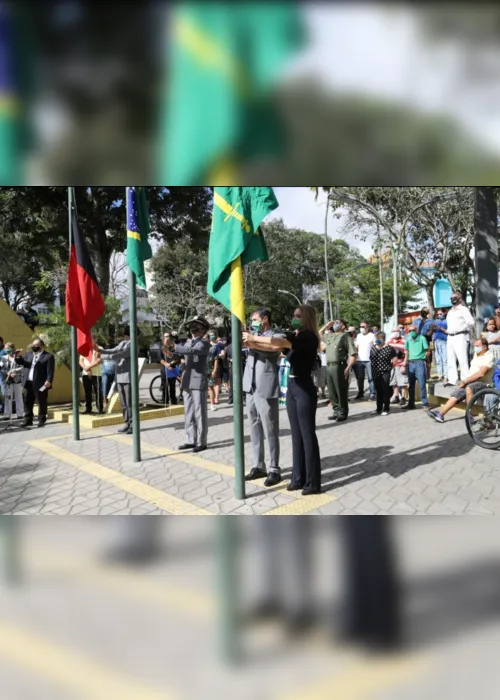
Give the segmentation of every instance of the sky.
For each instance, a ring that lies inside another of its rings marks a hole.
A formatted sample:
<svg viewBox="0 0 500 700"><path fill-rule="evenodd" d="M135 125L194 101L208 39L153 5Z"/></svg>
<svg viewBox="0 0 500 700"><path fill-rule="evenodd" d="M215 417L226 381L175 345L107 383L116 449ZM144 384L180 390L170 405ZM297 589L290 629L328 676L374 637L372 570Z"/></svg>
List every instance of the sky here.
<svg viewBox="0 0 500 700"><path fill-rule="evenodd" d="M454 116L460 124L492 152L500 153L500 52L485 42L476 42L473 48L465 49L463 43L452 40L431 41L422 31L417 8L376 3L313 3L308 4L304 14L309 32L310 43L287 70L289 76L304 75L318 79L327 87L348 92L360 92L401 102L427 112L440 112ZM478 80L474 71L480 65L482 78Z"/></svg>
<svg viewBox="0 0 500 700"><path fill-rule="evenodd" d="M306 187L273 187L280 206L268 218L282 218L285 224L291 228L299 228L309 232L324 233L324 226L326 198L321 192L316 203L314 194ZM330 237L335 238L343 237L340 230L343 224L342 219L337 219L330 215L328 223L328 232ZM356 246L365 257L369 256L372 251L371 244L352 237L344 238L350 245Z"/></svg>

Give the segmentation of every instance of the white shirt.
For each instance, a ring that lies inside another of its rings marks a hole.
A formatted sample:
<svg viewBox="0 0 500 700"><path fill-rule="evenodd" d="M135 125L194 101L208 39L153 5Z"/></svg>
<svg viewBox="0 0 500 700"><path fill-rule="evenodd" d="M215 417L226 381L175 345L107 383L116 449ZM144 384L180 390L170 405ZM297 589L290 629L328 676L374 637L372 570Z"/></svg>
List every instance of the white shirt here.
<svg viewBox="0 0 500 700"><path fill-rule="evenodd" d="M326 352L320 352L319 354L321 362L321 366L324 367L328 366L327 365L327 363Z"/></svg>
<svg viewBox="0 0 500 700"><path fill-rule="evenodd" d="M475 355L471 362L468 376L472 376L481 370L482 367L488 367L489 370L485 376L480 380L488 384L492 383L493 372L497 361L495 355L489 350L482 356Z"/></svg>
<svg viewBox="0 0 500 700"><path fill-rule="evenodd" d="M371 331L365 335L361 333L358 334L356 339L355 344L358 350L358 357L357 359L361 362L366 362L370 361L370 355L371 351L374 346L375 342L375 336Z"/></svg>
<svg viewBox="0 0 500 700"><path fill-rule="evenodd" d="M447 315L447 322L448 326L447 329L449 334L471 331L474 329L475 323L473 316L467 307L461 304L450 309Z"/></svg>
<svg viewBox="0 0 500 700"><path fill-rule="evenodd" d="M36 364L38 361L40 357L41 353L38 353L33 355L33 359L31 367L29 373L28 377L28 381L33 382L34 378L34 371Z"/></svg>

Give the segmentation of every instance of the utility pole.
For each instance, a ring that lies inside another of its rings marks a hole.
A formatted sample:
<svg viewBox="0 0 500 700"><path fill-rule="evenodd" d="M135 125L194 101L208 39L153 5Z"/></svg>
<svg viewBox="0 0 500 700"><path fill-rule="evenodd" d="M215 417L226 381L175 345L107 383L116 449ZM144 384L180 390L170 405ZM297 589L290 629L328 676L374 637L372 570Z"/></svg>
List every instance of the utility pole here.
<svg viewBox="0 0 500 700"><path fill-rule="evenodd" d="M476 333L478 338L482 330L485 319L494 316L496 306L498 302L498 274L499 252L498 229L498 187L483 187L475 186L475 277L476 299Z"/></svg>

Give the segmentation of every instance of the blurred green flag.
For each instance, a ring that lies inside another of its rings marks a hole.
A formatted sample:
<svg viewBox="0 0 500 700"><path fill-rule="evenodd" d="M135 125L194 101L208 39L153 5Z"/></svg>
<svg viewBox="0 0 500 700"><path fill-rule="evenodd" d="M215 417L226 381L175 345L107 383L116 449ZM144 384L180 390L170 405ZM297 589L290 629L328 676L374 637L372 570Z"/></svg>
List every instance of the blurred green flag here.
<svg viewBox="0 0 500 700"><path fill-rule="evenodd" d="M131 270L135 273L138 286L147 290L144 262L152 258L152 250L149 241L150 226L146 192L144 187L126 187L126 193L127 197L126 201L127 211L127 253L126 258L127 264Z"/></svg>
<svg viewBox="0 0 500 700"><path fill-rule="evenodd" d="M0 185L12 185L19 184L19 158L18 139L19 135L18 122L19 104L15 90L14 69L14 29L12 19L5 4L0 2Z"/></svg>
<svg viewBox="0 0 500 700"><path fill-rule="evenodd" d="M272 187L215 187L212 226L209 247L208 293L244 323L245 319L244 291L242 268L253 261L260 260L264 261L268 260L267 250L260 226L264 218L279 206Z"/></svg>
<svg viewBox="0 0 500 700"><path fill-rule="evenodd" d="M303 43L303 27L300 11L294 3L274 2L263 3L188 2L176 5L171 13L170 50L167 107L162 124L162 143L160 151L159 180L167 185L228 184L226 175L223 183L214 182L212 173L226 163L236 165L248 156L271 155L281 151L283 144L283 130L271 103L271 92L287 62Z"/></svg>

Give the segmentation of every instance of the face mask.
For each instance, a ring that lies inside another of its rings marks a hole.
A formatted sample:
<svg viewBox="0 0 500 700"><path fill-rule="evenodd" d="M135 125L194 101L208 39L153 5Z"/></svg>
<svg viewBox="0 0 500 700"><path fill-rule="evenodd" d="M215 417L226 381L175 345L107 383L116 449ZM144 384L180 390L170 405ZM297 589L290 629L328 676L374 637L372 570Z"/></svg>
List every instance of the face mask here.
<svg viewBox="0 0 500 700"><path fill-rule="evenodd" d="M439 314L437 318L439 319L437 320L442 320L444 319L444 315L443 314Z"/></svg>
<svg viewBox="0 0 500 700"><path fill-rule="evenodd" d="M478 346L474 347L474 353L477 355L481 353L483 349L482 347L476 347Z"/></svg>
<svg viewBox="0 0 500 700"><path fill-rule="evenodd" d="M458 303L459 305L460 299L456 297L452 297L451 299L452 305L457 305Z"/></svg>
<svg viewBox="0 0 500 700"><path fill-rule="evenodd" d="M418 335L417 331L411 331L410 336L411 334L412 339L416 339L418 336Z"/></svg>
<svg viewBox="0 0 500 700"><path fill-rule="evenodd" d="M300 330L302 327L302 321L301 319L293 318L291 324L293 329L296 330Z"/></svg>
<svg viewBox="0 0 500 700"><path fill-rule="evenodd" d="M368 329L366 328L361 328L361 332L364 336L365 335L368 333Z"/></svg>
<svg viewBox="0 0 500 700"><path fill-rule="evenodd" d="M338 332L340 331L342 327L341 324L334 324L333 327L334 332Z"/></svg>
<svg viewBox="0 0 500 700"><path fill-rule="evenodd" d="M400 337L400 333L398 332L394 332L391 334L391 338L394 339L399 339Z"/></svg>
<svg viewBox="0 0 500 700"><path fill-rule="evenodd" d="M259 333L261 332L262 328L262 323L257 321L252 321L251 323L251 327L254 332Z"/></svg>
<svg viewBox="0 0 500 700"><path fill-rule="evenodd" d="M214 335L210 335L209 337L210 341L215 341L215 337Z"/></svg>
<svg viewBox="0 0 500 700"><path fill-rule="evenodd" d="M10 349L7 350L7 355L12 355L14 354L14 350Z"/></svg>
<svg viewBox="0 0 500 700"><path fill-rule="evenodd" d="M37 353L40 352L41 348L41 346L33 346L33 352Z"/></svg>
<svg viewBox="0 0 500 700"><path fill-rule="evenodd" d="M377 346L381 346L383 344L383 340L381 339L377 339L376 338L375 343Z"/></svg>

